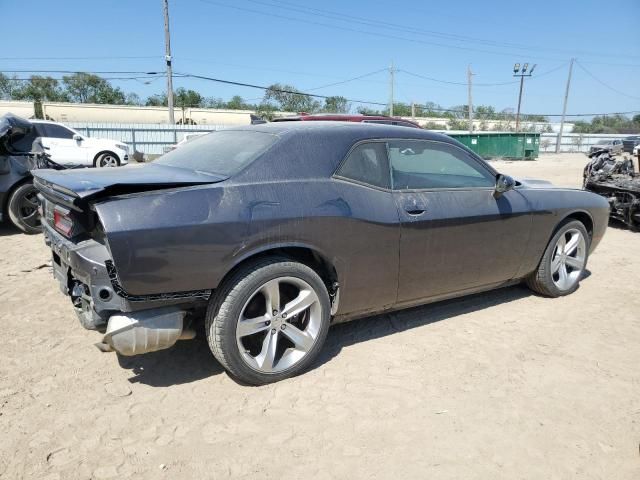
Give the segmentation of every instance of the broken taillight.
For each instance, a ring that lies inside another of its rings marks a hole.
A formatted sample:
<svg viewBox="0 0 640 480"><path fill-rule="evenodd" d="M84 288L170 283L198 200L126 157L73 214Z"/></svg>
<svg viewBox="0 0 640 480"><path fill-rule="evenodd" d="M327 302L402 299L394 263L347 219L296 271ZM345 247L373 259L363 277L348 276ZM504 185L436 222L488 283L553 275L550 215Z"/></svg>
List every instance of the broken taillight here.
<svg viewBox="0 0 640 480"><path fill-rule="evenodd" d="M54 227L57 231L61 233L67 237L71 237L72 231L73 233L74 224L73 220L70 216L70 211L56 206L53 213Z"/></svg>

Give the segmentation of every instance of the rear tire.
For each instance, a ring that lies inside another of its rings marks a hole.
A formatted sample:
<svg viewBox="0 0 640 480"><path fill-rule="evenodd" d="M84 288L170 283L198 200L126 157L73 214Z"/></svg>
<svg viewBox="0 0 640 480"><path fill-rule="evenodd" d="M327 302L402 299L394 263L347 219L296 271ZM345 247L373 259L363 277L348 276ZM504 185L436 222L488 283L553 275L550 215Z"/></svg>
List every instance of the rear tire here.
<svg viewBox="0 0 640 480"><path fill-rule="evenodd" d="M34 234L41 233L42 227L38 210L37 190L30 181L21 185L13 191L9 199L7 209L11 223L24 233L29 234Z"/></svg>
<svg viewBox="0 0 640 480"><path fill-rule="evenodd" d="M317 357L325 341L330 321L330 301L327 289L319 275L306 265L281 257L264 259L241 268L221 285L209 302L206 318L206 332L209 345L214 356L231 375L246 384L261 385L274 382L297 375L307 369Z"/></svg>
<svg viewBox="0 0 640 480"><path fill-rule="evenodd" d="M587 264L590 242L588 233L583 223L577 220L568 219L561 223L551 239L545 251L538 267L526 280L528 287L534 291L542 295L555 298L573 293L578 287Z"/></svg>

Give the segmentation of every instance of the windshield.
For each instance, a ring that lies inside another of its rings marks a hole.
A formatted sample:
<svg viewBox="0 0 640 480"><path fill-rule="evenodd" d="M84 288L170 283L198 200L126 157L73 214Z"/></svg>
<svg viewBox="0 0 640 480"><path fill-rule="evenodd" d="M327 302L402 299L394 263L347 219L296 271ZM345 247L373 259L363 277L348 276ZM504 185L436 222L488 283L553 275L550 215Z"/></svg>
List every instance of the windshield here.
<svg viewBox="0 0 640 480"><path fill-rule="evenodd" d="M172 151L157 159L154 163L212 173L227 176L233 175L252 162L267 150L277 139L276 135L254 131L240 131L224 130L204 135L190 140Z"/></svg>
<svg viewBox="0 0 640 480"><path fill-rule="evenodd" d="M609 143L609 141L607 140L601 140L596 143L598 145L604 145Z"/></svg>

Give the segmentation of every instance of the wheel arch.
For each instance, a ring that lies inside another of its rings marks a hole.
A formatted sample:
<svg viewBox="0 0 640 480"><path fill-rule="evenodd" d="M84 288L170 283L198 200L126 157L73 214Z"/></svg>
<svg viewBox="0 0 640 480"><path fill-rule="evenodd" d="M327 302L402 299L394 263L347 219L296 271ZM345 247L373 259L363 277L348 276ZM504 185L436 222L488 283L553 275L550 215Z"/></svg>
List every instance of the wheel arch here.
<svg viewBox="0 0 640 480"><path fill-rule="evenodd" d="M286 257L306 265L314 270L321 278L325 284L330 295L333 296L338 285L338 275L337 270L333 262L326 255L316 248L305 244L291 243L282 243L284 244L267 245L254 249L240 256L236 257L234 262L224 275L220 283L221 284L238 270L248 264L270 257Z"/></svg>
<svg viewBox="0 0 640 480"><path fill-rule="evenodd" d="M559 221L554 230L551 237L555 234L562 224L564 222L568 219L574 219L581 222L585 227L588 233L590 238L592 238L594 230L594 222L591 214L584 210L577 210L567 214Z"/></svg>

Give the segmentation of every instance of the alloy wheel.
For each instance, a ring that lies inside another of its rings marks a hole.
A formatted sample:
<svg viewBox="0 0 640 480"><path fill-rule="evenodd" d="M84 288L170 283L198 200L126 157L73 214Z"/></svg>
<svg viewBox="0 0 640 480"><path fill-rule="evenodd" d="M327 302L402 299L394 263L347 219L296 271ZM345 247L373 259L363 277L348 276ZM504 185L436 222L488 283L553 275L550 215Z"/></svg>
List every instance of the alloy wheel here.
<svg viewBox="0 0 640 480"><path fill-rule="evenodd" d="M551 267L552 279L557 288L563 291L569 290L572 287L579 281L585 266L586 256L586 241L582 233L578 230L574 228L568 230L561 235L556 244L551 262Z"/></svg>
<svg viewBox="0 0 640 480"><path fill-rule="evenodd" d="M322 318L322 308L318 295L306 281L295 277L279 277L268 281L253 292L243 307L237 323L236 332L237 345L242 359L250 368L263 373L277 373L291 368L303 359L314 346L321 330Z"/></svg>
<svg viewBox="0 0 640 480"><path fill-rule="evenodd" d="M102 167L117 167L118 165L118 161L116 157L112 155L108 154L106 154L101 157L99 161L99 166Z"/></svg>

